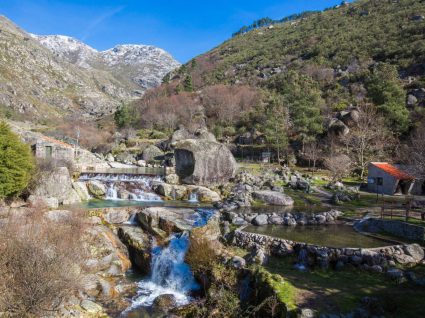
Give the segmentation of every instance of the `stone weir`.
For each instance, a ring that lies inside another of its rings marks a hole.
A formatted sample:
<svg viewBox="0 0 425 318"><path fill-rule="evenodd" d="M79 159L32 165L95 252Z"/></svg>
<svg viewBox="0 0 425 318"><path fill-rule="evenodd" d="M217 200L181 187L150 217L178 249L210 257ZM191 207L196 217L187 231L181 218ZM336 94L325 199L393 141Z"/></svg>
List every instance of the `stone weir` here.
<svg viewBox="0 0 425 318"><path fill-rule="evenodd" d="M418 244L395 245L376 248L337 248L320 246L301 242L297 242L255 233L250 233L243 231L244 227L235 231L234 235L233 244L239 247L249 249L262 249L269 255L279 256L298 255L303 254L309 264L316 265L326 268L332 265L336 268L341 268L347 265L351 265L361 269L365 269L380 272L388 271L398 263L404 265L414 265L424 261L424 249Z"/></svg>

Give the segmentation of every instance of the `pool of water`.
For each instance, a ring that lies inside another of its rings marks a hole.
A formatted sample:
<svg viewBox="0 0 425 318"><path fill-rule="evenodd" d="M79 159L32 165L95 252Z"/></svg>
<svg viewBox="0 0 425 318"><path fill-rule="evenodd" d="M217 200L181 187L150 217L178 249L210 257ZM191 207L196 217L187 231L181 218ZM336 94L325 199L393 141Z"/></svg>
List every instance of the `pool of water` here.
<svg viewBox="0 0 425 318"><path fill-rule="evenodd" d="M339 247L364 248L372 248L392 245L392 242L356 232L350 225L340 224L335 224L331 225L316 225L298 226L294 227L274 225L260 226L249 226L243 231L272 236L298 242L302 242L321 246L341 248Z"/></svg>
<svg viewBox="0 0 425 318"><path fill-rule="evenodd" d="M91 201L84 202L78 205L78 207L85 209L105 208L124 207L153 207L158 206L163 207L161 206L170 207L186 207L190 208L203 207L211 207L211 204L204 204L195 202L185 201L143 201L121 200L89 200Z"/></svg>
<svg viewBox="0 0 425 318"><path fill-rule="evenodd" d="M286 213L296 213L300 212L309 214L312 213L318 213L330 211L333 208L325 206L313 206L309 207L303 206L254 206L252 207L245 207L232 211L238 213L247 214L258 213L256 214L265 213L275 213L279 214Z"/></svg>

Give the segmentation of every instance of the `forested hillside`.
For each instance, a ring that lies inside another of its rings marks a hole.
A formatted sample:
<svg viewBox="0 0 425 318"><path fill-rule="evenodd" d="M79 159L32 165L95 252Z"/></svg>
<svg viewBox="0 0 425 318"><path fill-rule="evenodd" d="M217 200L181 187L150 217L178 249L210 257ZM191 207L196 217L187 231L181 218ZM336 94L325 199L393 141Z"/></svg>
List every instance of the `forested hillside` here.
<svg viewBox="0 0 425 318"><path fill-rule="evenodd" d="M300 14L298 19L283 19L284 23L254 23L250 31L237 32L233 37L213 50L195 58L175 72L167 75L161 88L150 91L145 97L120 112L131 115L125 125L168 131L180 124L195 128L205 122L216 135L231 140L245 136L251 141L261 135L261 141L276 148L305 153L305 145L319 141L320 145L342 143L346 146L357 141L353 136L359 128L359 122L365 114L374 118L373 126L379 130L381 140L387 140L390 147L374 152L372 157L385 157L394 150L398 140L406 138L423 120L425 101L425 0L410 0L388 1L362 0L345 4L316 13Z"/></svg>

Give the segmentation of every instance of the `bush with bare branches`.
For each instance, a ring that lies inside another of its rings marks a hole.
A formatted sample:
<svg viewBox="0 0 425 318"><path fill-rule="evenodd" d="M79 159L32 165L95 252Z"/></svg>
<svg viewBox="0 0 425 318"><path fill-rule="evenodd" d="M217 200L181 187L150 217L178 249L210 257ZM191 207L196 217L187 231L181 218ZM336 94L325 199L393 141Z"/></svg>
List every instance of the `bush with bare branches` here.
<svg viewBox="0 0 425 318"><path fill-rule="evenodd" d="M340 155L332 156L325 159L324 162L325 167L331 172L332 180L333 182L338 181L340 180L350 172L351 164L352 164L351 159L346 155L342 154Z"/></svg>
<svg viewBox="0 0 425 318"><path fill-rule="evenodd" d="M42 208L36 208L31 214L24 219L11 216L6 224L0 230L0 311L12 316L21 317L35 317L53 313L58 310L63 301L78 289L81 266L84 260L81 236L83 228L79 218L70 212L62 211L55 215L51 211L48 218Z"/></svg>

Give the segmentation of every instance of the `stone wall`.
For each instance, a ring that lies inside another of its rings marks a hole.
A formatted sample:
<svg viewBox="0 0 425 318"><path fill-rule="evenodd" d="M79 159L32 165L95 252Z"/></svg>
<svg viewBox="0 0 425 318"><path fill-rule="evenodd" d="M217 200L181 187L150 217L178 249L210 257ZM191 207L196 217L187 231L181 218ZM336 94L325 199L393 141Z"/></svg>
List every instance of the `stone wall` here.
<svg viewBox="0 0 425 318"><path fill-rule="evenodd" d="M407 223L401 221L391 220L385 220L372 218L368 218L359 221L354 224L355 229L361 232L369 232L374 233L385 232L396 236L413 240L421 241L425 241L425 227L415 225Z"/></svg>
<svg viewBox="0 0 425 318"><path fill-rule="evenodd" d="M265 250L267 254L277 256L298 255L302 249L306 252L309 265L318 265L325 268L331 266L335 268L339 268L350 265L364 269L371 269L381 273L397 263L402 264L417 264L424 260L424 250L417 244L384 246L386 247L364 249L360 248L333 248L320 246L287 240L254 233L243 232L243 228L235 231L233 244L239 247L247 249L251 249L260 247Z"/></svg>

